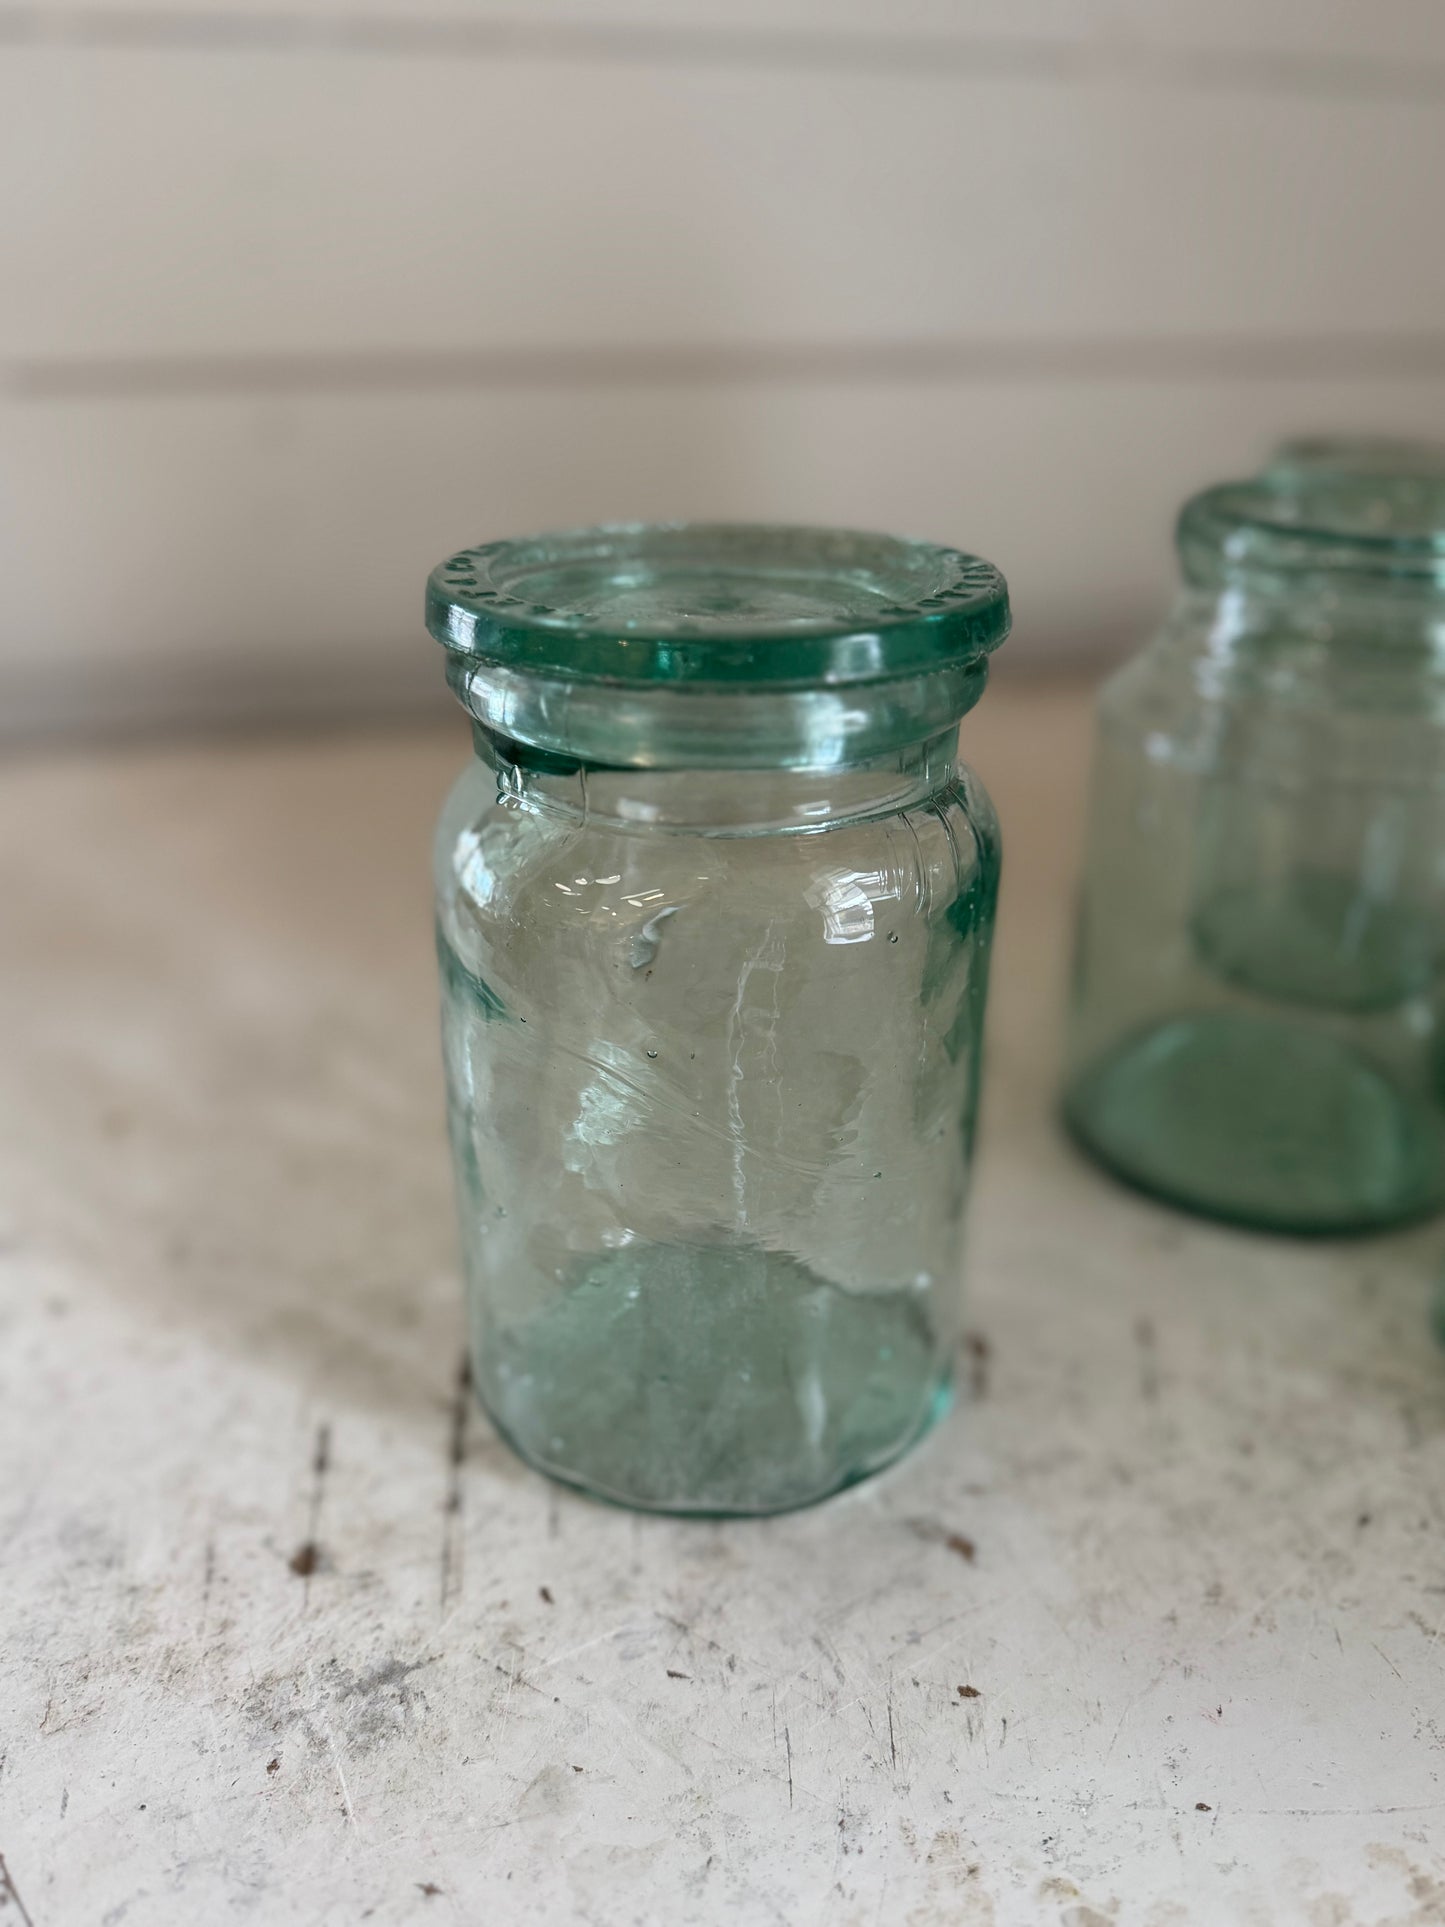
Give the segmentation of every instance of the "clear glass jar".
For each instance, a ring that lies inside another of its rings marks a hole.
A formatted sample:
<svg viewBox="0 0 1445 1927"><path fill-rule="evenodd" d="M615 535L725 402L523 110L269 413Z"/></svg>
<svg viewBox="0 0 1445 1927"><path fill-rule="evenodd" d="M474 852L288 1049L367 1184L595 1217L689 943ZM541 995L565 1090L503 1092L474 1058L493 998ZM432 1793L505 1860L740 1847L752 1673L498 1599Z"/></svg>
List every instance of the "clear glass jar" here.
<svg viewBox="0 0 1445 1927"><path fill-rule="evenodd" d="M1212 488L1184 506L1177 535L1186 587L1160 637L1108 683L1100 700L1094 786L1078 936L1065 1112L1079 1141L1122 1178L1171 1201L1230 1221L1296 1233L1363 1232L1445 1205L1445 474L1426 457L1406 470L1378 444L1353 465L1344 446L1299 448L1255 481Z"/></svg>
<svg viewBox="0 0 1445 1927"><path fill-rule="evenodd" d="M944 1405L959 1327L959 1245L978 1086L980 1037L999 864L997 825L985 792L957 757L957 722L983 691L989 654L1009 627L1003 578L977 558L879 536L787 529L673 525L595 530L468 550L433 573L428 624L448 650L450 683L473 718L475 755L445 806L434 851L445 1058L477 1391L499 1429L525 1458L562 1480L635 1507L713 1514L767 1512L809 1503L878 1469L917 1439Z"/></svg>
<svg viewBox="0 0 1445 1927"><path fill-rule="evenodd" d="M1284 482L1309 481L1324 472L1392 480L1445 477L1445 444L1399 437L1370 435L1318 435L1285 439L1273 451L1266 473Z"/></svg>

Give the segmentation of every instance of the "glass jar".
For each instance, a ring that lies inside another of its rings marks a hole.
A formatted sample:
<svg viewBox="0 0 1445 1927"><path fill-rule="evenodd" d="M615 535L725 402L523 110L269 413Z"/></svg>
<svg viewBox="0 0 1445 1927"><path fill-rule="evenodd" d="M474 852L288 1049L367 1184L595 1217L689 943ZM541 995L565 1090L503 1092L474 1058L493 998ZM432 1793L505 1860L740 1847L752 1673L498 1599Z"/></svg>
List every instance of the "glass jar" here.
<svg viewBox="0 0 1445 1927"><path fill-rule="evenodd" d="M428 625L448 651L449 682L473 719L475 755L444 808L434 852L445 1059L476 1387L491 1418L522 1456L558 1478L632 1507L711 1514L762 1513L809 1503L878 1469L915 1441L944 1406L959 1326L959 1245L979 1078L979 1047L1000 856L994 813L980 784L957 757L958 720L977 700L1009 617L1003 578L979 559L881 536L765 527L665 525L599 529L470 549L440 567L429 582Z"/></svg>
<svg viewBox="0 0 1445 1927"><path fill-rule="evenodd" d="M1289 438L1279 444L1272 453L1266 473L1287 482L1309 479L1325 471L1339 474L1400 479L1445 476L1445 444L1410 438L1373 435L1319 435Z"/></svg>
<svg viewBox="0 0 1445 1927"><path fill-rule="evenodd" d="M1177 531L1185 588L1160 637L1107 684L1100 702L1092 805L1079 924L1065 1111L1078 1140L1123 1179L1183 1206L1242 1224L1300 1233L1363 1232L1445 1205L1445 498L1445 473L1429 460L1392 468L1378 443L1365 463L1319 447L1275 464L1258 480L1210 489L1185 505Z"/></svg>

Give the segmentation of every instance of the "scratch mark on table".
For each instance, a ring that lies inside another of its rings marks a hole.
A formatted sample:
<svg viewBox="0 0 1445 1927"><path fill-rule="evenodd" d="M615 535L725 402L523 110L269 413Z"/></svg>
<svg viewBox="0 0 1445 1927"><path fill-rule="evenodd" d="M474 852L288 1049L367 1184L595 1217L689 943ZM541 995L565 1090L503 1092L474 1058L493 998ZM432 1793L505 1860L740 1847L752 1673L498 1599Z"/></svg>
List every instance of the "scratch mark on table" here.
<svg viewBox="0 0 1445 1927"><path fill-rule="evenodd" d="M312 1460L312 1486L308 1506L306 1538L290 1559L291 1570L303 1579L303 1612L308 1608L311 1579L321 1563L320 1527L324 1498L326 1476L330 1466L331 1429L328 1422L324 1421L318 1426Z"/></svg>
<svg viewBox="0 0 1445 1927"><path fill-rule="evenodd" d="M639 1633L647 1631L649 1622L632 1621L608 1630L539 1661L533 1670L541 1673L596 1646L625 1636L630 1633Z"/></svg>
<svg viewBox="0 0 1445 1927"><path fill-rule="evenodd" d="M794 1803L794 1785L791 1741L789 1729L785 1723L784 1734L786 1755L788 1790L788 1801L790 1810Z"/></svg>
<svg viewBox="0 0 1445 1927"><path fill-rule="evenodd" d="M1157 1339L1152 1320L1141 1316L1134 1324L1134 1339L1139 1352L1139 1379L1141 1396L1146 1403L1156 1403L1159 1396L1159 1379Z"/></svg>
<svg viewBox="0 0 1445 1927"><path fill-rule="evenodd" d="M970 1395L975 1402L981 1402L988 1395L991 1354L991 1343L982 1333L970 1332L964 1335L964 1348L968 1358Z"/></svg>
<svg viewBox="0 0 1445 1927"><path fill-rule="evenodd" d="M1148 1683L1127 1701L1120 1713L1104 1755L1102 1766L1107 1766L1116 1748L1126 1724L1132 1715L1144 1701L1161 1683L1169 1669L1167 1664L1158 1669ZM1219 1712L1222 1718L1222 1707Z"/></svg>
<svg viewBox="0 0 1445 1927"><path fill-rule="evenodd" d="M198 1627L198 1639L204 1640L207 1631L210 1605L216 1572L216 1550L213 1533L208 1533L204 1553L201 1605Z"/></svg>
<svg viewBox="0 0 1445 1927"><path fill-rule="evenodd" d="M326 1714L322 1696L316 1685L314 1667L308 1662L307 1673L317 1698L316 1720L324 1738L336 1772L347 1822L354 1829L356 1825L355 1811L339 1749L329 1719Z"/></svg>
<svg viewBox="0 0 1445 1927"><path fill-rule="evenodd" d="M912 1518L905 1522L909 1530L920 1539L943 1546L970 1564L975 1562L977 1554L976 1542L962 1532L948 1529L937 1521L924 1518Z"/></svg>
<svg viewBox="0 0 1445 1927"><path fill-rule="evenodd" d="M449 1414L447 1440L446 1491L444 1504L440 1555L439 1608L445 1614L453 1586L460 1597L464 1579L463 1558L464 1551L462 1470L467 1450L467 1437L472 1403L470 1358L464 1353L458 1369Z"/></svg>
<svg viewBox="0 0 1445 1927"><path fill-rule="evenodd" d="M34 1927L34 1922L20 1894L8 1867L4 1855L0 1853L0 1896L13 1901L18 1910L24 1927Z"/></svg>
<svg viewBox="0 0 1445 1927"><path fill-rule="evenodd" d="M1298 1575L1292 1575L1267 1592L1251 1606L1236 1616L1217 1637L1213 1643L1215 1647L1223 1646L1238 1632L1246 1627L1285 1594L1298 1588L1300 1581Z"/></svg>
<svg viewBox="0 0 1445 1927"><path fill-rule="evenodd" d="M1445 1808L1445 1799L1428 1803L1393 1805L1309 1808L1305 1807L1251 1809L1232 1808L1231 1811L1243 1817L1295 1817L1314 1818L1323 1817L1376 1818L1390 1815L1438 1812Z"/></svg>
<svg viewBox="0 0 1445 1927"><path fill-rule="evenodd" d="M507 1683L506 1701L503 1708L504 1716L512 1694L516 1687L521 1686L545 1698L551 1697L518 1669L510 1669L494 1661L494 1669Z"/></svg>

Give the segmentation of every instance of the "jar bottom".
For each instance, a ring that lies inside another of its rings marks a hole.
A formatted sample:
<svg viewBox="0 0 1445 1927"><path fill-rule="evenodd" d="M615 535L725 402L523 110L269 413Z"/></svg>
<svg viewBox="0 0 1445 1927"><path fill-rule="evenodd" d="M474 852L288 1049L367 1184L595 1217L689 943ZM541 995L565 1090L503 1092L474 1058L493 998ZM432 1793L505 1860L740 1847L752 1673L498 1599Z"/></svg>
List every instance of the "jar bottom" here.
<svg viewBox="0 0 1445 1927"><path fill-rule="evenodd" d="M1308 1025L1238 1012L1216 1011L1177 1016L1135 1034L1073 1081L1065 1100L1065 1120L1082 1146L1118 1176L1141 1190L1207 1216L1260 1229L1300 1234L1340 1235L1384 1228L1438 1210L1445 1201L1445 1117L1423 1099L1401 1092L1375 1064L1327 1034Z"/></svg>
<svg viewBox="0 0 1445 1927"><path fill-rule="evenodd" d="M949 1406L949 1365L911 1293L844 1291L787 1254L751 1245L658 1243L601 1253L542 1311L516 1328L479 1332L474 1376L482 1404L508 1444L536 1468L594 1496L635 1509L713 1517L770 1514L812 1504L884 1468L921 1437Z"/></svg>

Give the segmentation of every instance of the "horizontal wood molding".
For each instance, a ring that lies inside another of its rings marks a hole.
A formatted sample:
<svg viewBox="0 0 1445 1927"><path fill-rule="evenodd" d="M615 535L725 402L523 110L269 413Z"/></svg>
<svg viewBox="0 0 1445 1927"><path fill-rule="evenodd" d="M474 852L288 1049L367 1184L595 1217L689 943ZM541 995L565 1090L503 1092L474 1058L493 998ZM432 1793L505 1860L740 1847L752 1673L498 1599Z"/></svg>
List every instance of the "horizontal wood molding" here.
<svg viewBox="0 0 1445 1927"><path fill-rule="evenodd" d="M0 402L0 579L0 728L12 736L37 728L296 715L386 713L441 691L441 663L420 622L423 578L434 561L463 542L544 527L636 516L751 517L883 527L975 547L1010 574L1017 618L1010 661L1084 655L1136 639L1165 605L1175 578L1170 529L1180 499L1194 487L1255 466L1278 435L1312 429L1445 433L1445 376L1411 381L1100 380L1088 383L892 382L626 386L318 395L211 395Z"/></svg>
<svg viewBox="0 0 1445 1927"><path fill-rule="evenodd" d="M0 59L0 230L6 258L0 361L534 351L637 353L643 344L743 344L804 354L880 343L1153 342L1158 338L1417 338L1445 327L1445 249L1433 245L1445 159L1445 112L1373 103L1175 95L1118 83L1086 94L1026 78L959 91L890 75L596 70L574 65L357 62L309 51L281 63L258 54L48 52Z"/></svg>

